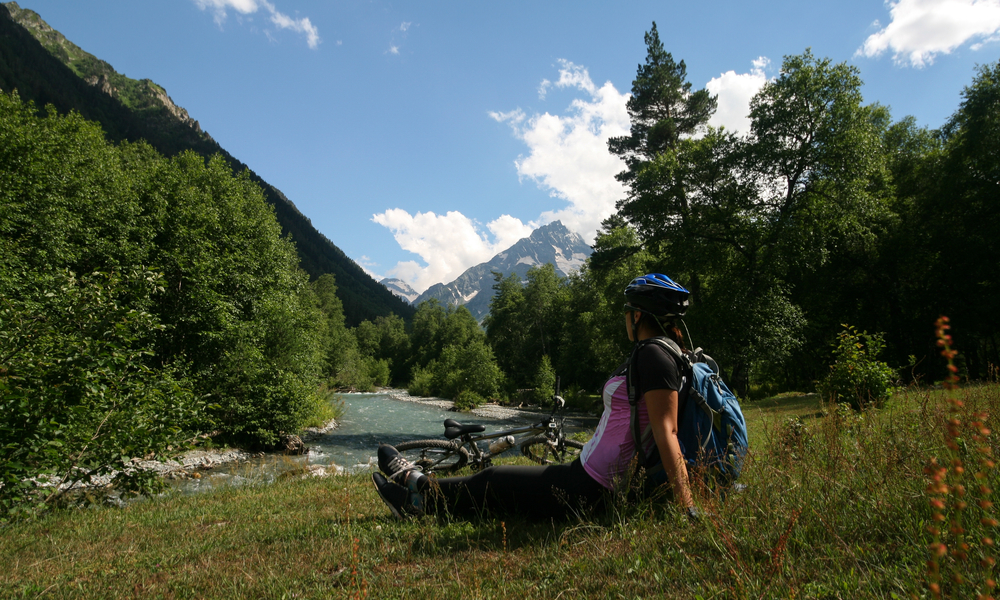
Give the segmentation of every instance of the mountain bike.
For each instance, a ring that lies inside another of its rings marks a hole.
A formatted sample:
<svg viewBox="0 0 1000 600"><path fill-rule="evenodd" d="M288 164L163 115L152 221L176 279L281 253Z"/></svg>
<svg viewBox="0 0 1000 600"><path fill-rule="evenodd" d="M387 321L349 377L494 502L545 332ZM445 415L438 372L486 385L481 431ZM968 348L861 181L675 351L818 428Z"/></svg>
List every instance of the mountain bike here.
<svg viewBox="0 0 1000 600"><path fill-rule="evenodd" d="M422 469L424 473L452 473L469 465L474 472L492 465L492 458L507 451L516 445L524 456L538 464L545 465L571 461L579 456L584 444L579 441L567 438L564 429L564 418L556 414L566 403L559 394L558 389L553 399L554 405L552 413L532 425L485 433L485 425L463 425L453 419L445 419L445 440L433 439L406 441L395 446L402 456ZM498 440L485 449L480 446L479 441ZM515 441L514 436L525 436Z"/></svg>

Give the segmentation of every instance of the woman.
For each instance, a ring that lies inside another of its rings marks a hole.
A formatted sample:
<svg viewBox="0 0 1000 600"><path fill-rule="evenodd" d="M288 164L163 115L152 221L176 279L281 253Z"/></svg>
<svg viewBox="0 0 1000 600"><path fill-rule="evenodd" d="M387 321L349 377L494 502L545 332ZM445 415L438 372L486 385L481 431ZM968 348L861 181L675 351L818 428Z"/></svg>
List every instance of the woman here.
<svg viewBox="0 0 1000 600"><path fill-rule="evenodd" d="M471 476L431 479L389 445L379 446L378 461L381 473L373 473L373 481L380 496L397 518L427 513L446 513L466 517L487 512L496 515L520 515L530 518L554 518L565 517L584 507L597 505L609 491L621 484L636 453L626 381L628 360L606 383L603 389L604 411L594 436L583 448L580 458L569 464L546 466L492 466ZM683 383L683 370L674 357L657 344L638 345L642 340L665 335L683 348L683 337L672 321L686 312L689 292L664 275L653 273L634 279L625 289L625 324L628 337L638 348L635 378L642 451L646 457L655 449L659 454L676 503L692 518L696 517L686 469L677 435L679 419L678 393Z"/></svg>

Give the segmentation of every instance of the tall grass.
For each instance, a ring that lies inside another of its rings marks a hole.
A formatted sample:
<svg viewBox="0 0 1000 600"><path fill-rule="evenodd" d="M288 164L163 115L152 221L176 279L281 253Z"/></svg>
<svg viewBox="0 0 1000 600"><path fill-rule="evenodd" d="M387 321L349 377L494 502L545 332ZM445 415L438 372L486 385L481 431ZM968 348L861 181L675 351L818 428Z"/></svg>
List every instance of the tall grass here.
<svg viewBox="0 0 1000 600"><path fill-rule="evenodd" d="M1000 411L1000 386L994 383L955 390L914 389L896 396L886 408L859 413L795 396L745 407L754 441L742 479L748 489L725 497L704 489L697 495L704 517L693 526L663 502L618 499L607 509L566 522L529 523L518 519L440 520L428 517L401 523L392 520L374 492L367 474L223 489L197 496L159 498L120 509L100 508L65 512L0 529L0 597L7 598L442 598L844 598L973 597L990 594L987 581L995 578L995 563L985 562L994 524L980 521L979 491L969 490L959 535L950 528L959 482L947 479L950 492L944 508L937 508L924 471L933 459L952 473L954 451L972 466L985 448L995 452L995 421ZM954 418L978 426L980 439L951 436L949 426ZM997 484L996 469L971 471L964 476L992 490ZM928 566L937 543L947 546L935 576ZM968 543L967 561L952 553ZM941 513L946 526L928 531ZM948 398L962 402L957 415Z"/></svg>

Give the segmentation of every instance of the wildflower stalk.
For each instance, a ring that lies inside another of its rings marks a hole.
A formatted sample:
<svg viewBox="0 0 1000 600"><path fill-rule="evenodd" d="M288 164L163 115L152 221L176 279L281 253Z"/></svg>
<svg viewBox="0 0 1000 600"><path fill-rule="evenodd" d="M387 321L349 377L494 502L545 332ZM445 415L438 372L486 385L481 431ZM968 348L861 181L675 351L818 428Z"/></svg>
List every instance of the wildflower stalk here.
<svg viewBox="0 0 1000 600"><path fill-rule="evenodd" d="M991 490L988 486L988 473L995 467L988 439L991 432L986 425L988 414L984 412L968 412L963 401L956 396L959 385L958 369L954 361L957 353L953 348L948 317L942 316L936 322L937 344L947 362L948 373L943 383L947 398L945 433L946 460L931 459L924 469L929 481L927 492L932 512L932 523L926 528L932 537L929 549L927 584L934 598L942 598L946 586L952 590L954 597L990 598L996 583L992 576L995 561L991 554L994 542L987 533L978 538L967 531L966 518L970 500L976 503L982 515L978 523L986 532L998 524L992 516ZM962 455L963 446L968 447L970 439L978 457L978 469L969 490L966 485L970 481ZM948 581L944 579L942 564L947 559L949 566ZM973 544L980 559L977 565L972 559ZM961 590L966 587L976 589L977 593L963 594ZM979 532L976 522L968 524ZM969 578L974 573L983 577ZM962 433L969 433L968 440Z"/></svg>

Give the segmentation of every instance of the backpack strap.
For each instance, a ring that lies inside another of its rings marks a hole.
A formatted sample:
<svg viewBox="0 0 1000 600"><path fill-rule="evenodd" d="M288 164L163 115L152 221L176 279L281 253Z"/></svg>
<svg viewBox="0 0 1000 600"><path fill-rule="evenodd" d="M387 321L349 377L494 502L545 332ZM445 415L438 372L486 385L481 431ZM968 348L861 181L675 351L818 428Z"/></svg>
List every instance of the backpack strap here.
<svg viewBox="0 0 1000 600"><path fill-rule="evenodd" d="M630 425L639 467L646 467L647 458L642 449L641 439L642 435L638 415L638 391L639 387L638 372L636 365L639 351L648 344L653 343L665 349L680 362L684 365L685 375L691 370L692 366L691 360L674 341L666 337L654 337L639 341L634 346L629 359L626 381L628 397L630 408ZM706 402L702 399L702 403Z"/></svg>

